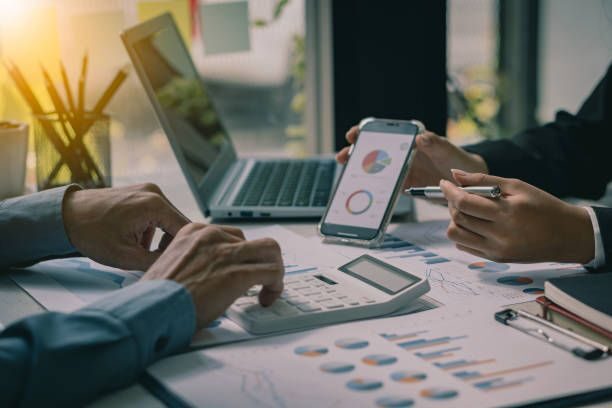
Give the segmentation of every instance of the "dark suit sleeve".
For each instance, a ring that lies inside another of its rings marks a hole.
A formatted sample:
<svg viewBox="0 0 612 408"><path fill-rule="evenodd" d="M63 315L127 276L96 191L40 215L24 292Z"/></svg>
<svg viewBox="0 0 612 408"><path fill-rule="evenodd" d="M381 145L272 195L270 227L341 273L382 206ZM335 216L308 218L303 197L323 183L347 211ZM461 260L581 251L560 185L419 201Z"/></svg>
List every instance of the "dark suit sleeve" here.
<svg viewBox="0 0 612 408"><path fill-rule="evenodd" d="M134 284L71 314L49 312L24 319L9 326L0 333L0 407L81 406L103 393L132 384L148 365L160 358L187 346L195 329L195 313L191 297L181 285L170 281L147 281Z"/></svg>
<svg viewBox="0 0 612 408"><path fill-rule="evenodd" d="M481 155L487 163L490 173L502 177L518 178L560 197L572 196L593 199L599 198L604 194L607 184L612 178L612 167L610 155L612 151L612 64L604 77L584 103L576 115L562 111L557 114L554 122L522 132L508 140L488 141L467 147L466 150Z"/></svg>

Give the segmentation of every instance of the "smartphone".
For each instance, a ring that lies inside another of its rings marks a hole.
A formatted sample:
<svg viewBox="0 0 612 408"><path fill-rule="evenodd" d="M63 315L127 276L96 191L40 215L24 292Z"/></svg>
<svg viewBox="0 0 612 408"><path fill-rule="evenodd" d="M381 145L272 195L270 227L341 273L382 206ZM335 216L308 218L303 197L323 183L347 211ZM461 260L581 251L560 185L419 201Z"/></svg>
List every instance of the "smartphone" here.
<svg viewBox="0 0 612 408"><path fill-rule="evenodd" d="M349 158L343 169L319 226L319 233L327 239L372 246L381 241L391 216L409 166L409 162L419 128L415 121L409 121L368 118L360 121L358 141L351 147Z"/></svg>

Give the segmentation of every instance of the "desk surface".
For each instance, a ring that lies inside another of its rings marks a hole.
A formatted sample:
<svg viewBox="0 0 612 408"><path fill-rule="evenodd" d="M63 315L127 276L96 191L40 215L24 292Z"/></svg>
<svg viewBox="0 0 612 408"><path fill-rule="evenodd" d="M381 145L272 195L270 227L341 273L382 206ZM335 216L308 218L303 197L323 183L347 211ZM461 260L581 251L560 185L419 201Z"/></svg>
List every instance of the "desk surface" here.
<svg viewBox="0 0 612 408"><path fill-rule="evenodd" d="M13 321L45 310L39 304L4 274L0 274L0 321L5 325ZM142 387L136 385L105 397L93 404L97 407L115 406L120 405L144 404L148 406L162 406L159 402L146 392ZM186 186L177 185L167 186L160 183L162 188L168 196L172 198L178 208L195 221L205 221L197 209L195 201L191 195L186 193ZM417 199L415 219L421 221L448 219L448 213L446 207L438 206ZM316 233L315 224L309 220L302 222L280 222L283 226L305 237L311 237ZM277 223L276 222L266 223L259 222L247 224L235 224L245 228L251 226L263 226ZM609 406L607 403L588 406L597 407Z"/></svg>

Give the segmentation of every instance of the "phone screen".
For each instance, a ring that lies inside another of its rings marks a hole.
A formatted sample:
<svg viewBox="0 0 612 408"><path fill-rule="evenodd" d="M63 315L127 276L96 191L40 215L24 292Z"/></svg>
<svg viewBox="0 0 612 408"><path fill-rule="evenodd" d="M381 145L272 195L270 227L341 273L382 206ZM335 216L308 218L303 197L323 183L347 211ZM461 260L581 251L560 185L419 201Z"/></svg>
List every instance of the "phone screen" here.
<svg viewBox="0 0 612 408"><path fill-rule="evenodd" d="M329 205L324 224L351 226L368 229L378 230L382 223L403 169L406 163L416 135L417 127L413 126L403 130L411 133L395 133L367 130L367 125L360 132L359 137Z"/></svg>

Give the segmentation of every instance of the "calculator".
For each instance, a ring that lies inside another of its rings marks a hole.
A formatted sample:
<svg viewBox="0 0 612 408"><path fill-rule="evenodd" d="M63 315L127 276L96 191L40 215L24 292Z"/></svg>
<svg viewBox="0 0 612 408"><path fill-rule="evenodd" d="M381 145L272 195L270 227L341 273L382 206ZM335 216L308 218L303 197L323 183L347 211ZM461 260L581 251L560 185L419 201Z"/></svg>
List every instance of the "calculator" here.
<svg viewBox="0 0 612 408"><path fill-rule="evenodd" d="M253 287L234 302L225 315L251 333L262 334L306 328L386 315L406 306L430 290L428 281L372 256L363 255L335 269L286 276L284 283L285 287L280 297L269 307L262 307L258 301L258 294L261 286Z"/></svg>

